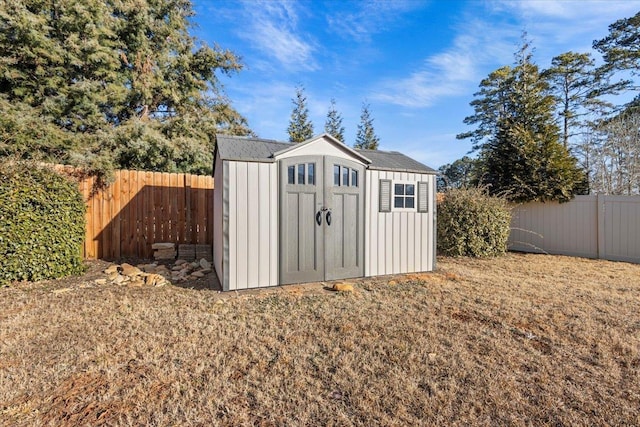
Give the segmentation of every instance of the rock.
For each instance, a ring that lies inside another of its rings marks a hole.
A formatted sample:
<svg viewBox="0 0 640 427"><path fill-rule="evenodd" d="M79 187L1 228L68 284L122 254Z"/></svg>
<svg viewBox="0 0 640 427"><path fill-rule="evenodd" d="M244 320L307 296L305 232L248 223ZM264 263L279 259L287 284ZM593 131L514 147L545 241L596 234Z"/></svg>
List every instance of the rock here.
<svg viewBox="0 0 640 427"><path fill-rule="evenodd" d="M172 271L182 271L183 269L182 265L176 265L171 268Z"/></svg>
<svg viewBox="0 0 640 427"><path fill-rule="evenodd" d="M163 276L156 274L149 274L144 278L146 286L161 286L165 284L166 284L166 280Z"/></svg>
<svg viewBox="0 0 640 427"><path fill-rule="evenodd" d="M155 250L171 249L175 249L175 243L153 243L152 245L152 249Z"/></svg>
<svg viewBox="0 0 640 427"><path fill-rule="evenodd" d="M206 259L202 258L199 262L199 266L204 269L210 269L211 267L211 263L209 263Z"/></svg>
<svg viewBox="0 0 640 427"><path fill-rule="evenodd" d="M68 292L72 290L71 288L59 288L61 289L56 289L52 291L55 294L59 294Z"/></svg>
<svg viewBox="0 0 640 427"><path fill-rule="evenodd" d="M114 282L119 285L123 284L125 281L125 277L121 275L119 275L114 279L113 280Z"/></svg>
<svg viewBox="0 0 640 427"><path fill-rule="evenodd" d="M200 267L199 266L199 262L195 261L197 262L192 262L190 265L194 268Z"/></svg>
<svg viewBox="0 0 640 427"><path fill-rule="evenodd" d="M397 285L399 283L395 280L390 280L388 283L388 285L393 286Z"/></svg>
<svg viewBox="0 0 640 427"><path fill-rule="evenodd" d="M109 281L115 281L121 275L117 272L113 272L115 273L111 273L107 276Z"/></svg>
<svg viewBox="0 0 640 427"><path fill-rule="evenodd" d="M204 273L200 271L196 271L194 272L190 275L197 278L201 278L205 276L205 273Z"/></svg>
<svg viewBox="0 0 640 427"><path fill-rule="evenodd" d="M171 260L175 259L177 253L173 250L161 250L159 251L155 251L154 254L154 259L159 260Z"/></svg>
<svg viewBox="0 0 640 427"><path fill-rule="evenodd" d="M344 282L342 283L337 283L333 285L333 289L334 291L343 292L351 292L355 291L353 285L349 283Z"/></svg>
<svg viewBox="0 0 640 427"><path fill-rule="evenodd" d="M155 268L155 272L159 274L165 273L169 271L167 267L164 265L160 265Z"/></svg>
<svg viewBox="0 0 640 427"><path fill-rule="evenodd" d="M201 271L201 272L206 274L211 272L213 270L210 268L205 268L199 271Z"/></svg>
<svg viewBox="0 0 640 427"><path fill-rule="evenodd" d="M106 285L107 281L107 279L103 278L98 279L94 280L94 283L97 285Z"/></svg>
<svg viewBox="0 0 640 427"><path fill-rule="evenodd" d="M179 266L187 263L189 261L187 261L183 259L179 259L177 260L176 260L174 264L175 266Z"/></svg>
<svg viewBox="0 0 640 427"><path fill-rule="evenodd" d="M114 264L113 264L109 266L104 270L104 273L110 275L115 273L116 275L119 271L119 266Z"/></svg>
<svg viewBox="0 0 640 427"><path fill-rule="evenodd" d="M130 286L135 286L139 287L144 285L145 283L143 279L139 276L137 277L136 277L132 280L129 283Z"/></svg>
<svg viewBox="0 0 640 427"><path fill-rule="evenodd" d="M122 275L131 277L139 275L143 273L140 269L129 264L125 263L124 262L121 266L122 271Z"/></svg>
<svg viewBox="0 0 640 427"><path fill-rule="evenodd" d="M151 264L142 264L137 266L138 268L147 273L153 272L157 269L158 265L159 264L153 263Z"/></svg>

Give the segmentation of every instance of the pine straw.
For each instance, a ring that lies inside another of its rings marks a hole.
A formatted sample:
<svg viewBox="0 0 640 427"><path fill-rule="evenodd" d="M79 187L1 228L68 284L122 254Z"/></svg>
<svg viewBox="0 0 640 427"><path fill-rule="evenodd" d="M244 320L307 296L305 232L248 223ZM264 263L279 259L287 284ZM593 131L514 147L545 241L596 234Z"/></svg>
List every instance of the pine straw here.
<svg viewBox="0 0 640 427"><path fill-rule="evenodd" d="M640 425L640 265L541 255L510 254L504 258L485 260L440 258L437 273L396 277L397 285L388 285L390 278L358 281L355 293L301 292L299 287L247 294L222 294L171 287L142 289L112 286L58 291L65 281L25 285L0 290L0 425L196 425L583 425Z"/></svg>

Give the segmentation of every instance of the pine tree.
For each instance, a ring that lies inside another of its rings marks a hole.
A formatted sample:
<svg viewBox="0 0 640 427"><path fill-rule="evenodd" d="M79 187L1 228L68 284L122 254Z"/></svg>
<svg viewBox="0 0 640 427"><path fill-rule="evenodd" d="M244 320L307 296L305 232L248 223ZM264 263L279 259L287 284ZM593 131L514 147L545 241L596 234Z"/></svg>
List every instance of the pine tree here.
<svg viewBox="0 0 640 427"><path fill-rule="evenodd" d="M602 67L603 70L627 70L633 75L640 75L640 11L637 14L629 18L625 18L618 20L609 26L609 35L601 40L597 40L593 42L593 48L602 53L605 63ZM632 83L627 80L629 86ZM639 90L638 85L634 89Z"/></svg>
<svg viewBox="0 0 640 427"><path fill-rule="evenodd" d="M492 133L480 147L479 165L482 183L488 186L490 193L504 196L513 202L540 201L566 201L572 199L573 195L584 190L586 175L577 165L577 161L559 141L560 131L553 117L554 98L548 94L548 84L541 76L537 66L532 61L532 55L528 43L524 42L522 47L516 54L516 63L504 80L509 83L504 86L504 110L492 121L484 122L486 130Z"/></svg>
<svg viewBox="0 0 640 427"><path fill-rule="evenodd" d="M340 141L344 143L344 134L345 130L342 124L343 120L342 117L338 112L335 107L335 100L331 98L331 104L328 112L327 117L325 124L325 132L334 137Z"/></svg>
<svg viewBox="0 0 640 427"><path fill-rule="evenodd" d="M371 116L369 109L369 104L363 103L361 115L357 130L356 141L354 147L358 149L363 149L378 150L379 138L375 133L373 125L373 119Z"/></svg>
<svg viewBox="0 0 640 427"><path fill-rule="evenodd" d="M45 2L16 0L0 2L0 115L5 118L0 123L0 130L5 136L0 152L25 157L40 155L43 159L69 163L89 163L90 168L104 165L195 172L210 172L215 134L219 132L250 134L245 119L234 110L222 91L218 78L219 73L231 74L242 69L238 59L232 52L203 44L190 34L193 11L190 0L163 2L128 0L109 2L98 0L84 0ZM29 111L32 122L41 124L45 138L41 140L30 138L33 131L23 117L17 115L22 111ZM162 166L150 156L155 152L173 156Z"/></svg>
<svg viewBox="0 0 640 427"><path fill-rule="evenodd" d="M296 88L296 94L295 99L291 99L294 107L292 111L289 125L287 131L289 135L289 141L298 143L305 141L313 136L313 125L308 116L307 99L304 92L304 87L300 86Z"/></svg>
<svg viewBox="0 0 640 427"><path fill-rule="evenodd" d="M556 101L555 109L561 121L562 141L565 148L570 148L569 140L591 124L585 118L593 113L601 114L612 108L611 104L602 100L602 96L615 93L620 88L618 84L609 84L606 76L595 68L595 62L589 53L576 53L570 51L557 56L552 59L552 66L540 74L548 81L552 93Z"/></svg>
<svg viewBox="0 0 640 427"><path fill-rule="evenodd" d="M483 79L480 84L480 90L472 95L476 98L470 104L474 109L475 113L471 116L465 118L464 123L468 125L477 125L476 129L456 135L457 140L471 138L473 150L478 150L482 148L488 138L495 134L496 125L507 113L510 89L513 82L513 69L509 66L504 66L488 74L487 78Z"/></svg>

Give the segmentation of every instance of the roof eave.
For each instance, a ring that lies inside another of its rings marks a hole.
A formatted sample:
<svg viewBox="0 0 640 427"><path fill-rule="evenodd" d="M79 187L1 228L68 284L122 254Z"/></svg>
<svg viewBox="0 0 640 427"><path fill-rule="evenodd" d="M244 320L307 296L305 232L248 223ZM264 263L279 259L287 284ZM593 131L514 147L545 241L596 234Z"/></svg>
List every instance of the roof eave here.
<svg viewBox="0 0 640 427"><path fill-rule="evenodd" d="M393 168L377 166L369 165L368 169L371 170L389 171L396 172L416 173L423 174L427 174L436 175L437 171L431 169L427 170L414 169L406 168Z"/></svg>

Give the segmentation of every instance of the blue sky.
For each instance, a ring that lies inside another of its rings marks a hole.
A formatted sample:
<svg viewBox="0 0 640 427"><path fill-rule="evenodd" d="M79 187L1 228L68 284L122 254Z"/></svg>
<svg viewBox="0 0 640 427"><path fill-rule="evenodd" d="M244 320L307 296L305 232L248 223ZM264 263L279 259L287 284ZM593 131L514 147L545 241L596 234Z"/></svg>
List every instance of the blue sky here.
<svg viewBox="0 0 640 427"><path fill-rule="evenodd" d="M473 112L469 104L481 80L498 67L512 64L524 29L535 47L534 60L542 69L548 67L552 57L567 51L590 52L599 60L599 55L591 49L592 41L608 35L608 25L618 19L632 16L640 10L640 1L551 1L480 0L462 1L433 0L311 1L258 1L194 0L196 37L234 52L241 57L244 68L240 73L221 78L225 90L236 109L248 119L250 126L260 137L285 141L296 85L305 87L310 115L316 135L322 133L331 98L335 99L346 130L346 141L350 146L354 142L363 102L369 103L381 149L400 151L434 168L453 161L469 152L471 142L456 140L455 135L469 129L462 120Z"/></svg>

